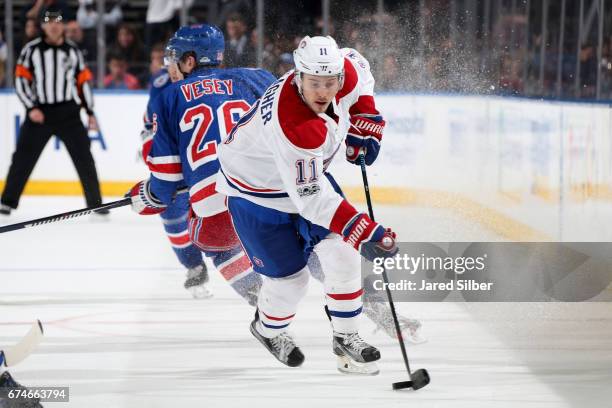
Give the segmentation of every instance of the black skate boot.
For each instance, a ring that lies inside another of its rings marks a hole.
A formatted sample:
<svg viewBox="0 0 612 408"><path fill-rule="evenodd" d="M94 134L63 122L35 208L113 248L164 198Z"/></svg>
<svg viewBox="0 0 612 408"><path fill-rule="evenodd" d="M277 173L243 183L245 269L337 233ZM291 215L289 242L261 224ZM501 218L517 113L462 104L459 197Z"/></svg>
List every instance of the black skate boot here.
<svg viewBox="0 0 612 408"><path fill-rule="evenodd" d="M292 338L288 333L284 332L272 338L265 337L258 332L256 326L259 321L259 316L256 310L255 319L251 322L250 329L251 333L267 348L274 357L282 363L290 367L298 367L303 363L305 358L303 354Z"/></svg>
<svg viewBox="0 0 612 408"><path fill-rule="evenodd" d="M375 375L380 372L375 362L380 359L380 351L375 347L367 343L361 338L357 332L345 334L334 332L333 337L333 351L338 357L338 371L349 374L358 374Z"/></svg>
<svg viewBox="0 0 612 408"><path fill-rule="evenodd" d="M7 370L0 376L0 407L5 408L43 408L39 398L29 398L25 396L23 397L19 396L13 399L5 398L9 390L27 391L27 388L16 382Z"/></svg>
<svg viewBox="0 0 612 408"><path fill-rule="evenodd" d="M194 298L198 299L202 299L209 298L213 296L212 290L208 287L209 277L208 273L207 268L204 262L202 264L197 266L193 268L188 269L187 274L187 278L184 284L185 289L187 289L191 293Z"/></svg>

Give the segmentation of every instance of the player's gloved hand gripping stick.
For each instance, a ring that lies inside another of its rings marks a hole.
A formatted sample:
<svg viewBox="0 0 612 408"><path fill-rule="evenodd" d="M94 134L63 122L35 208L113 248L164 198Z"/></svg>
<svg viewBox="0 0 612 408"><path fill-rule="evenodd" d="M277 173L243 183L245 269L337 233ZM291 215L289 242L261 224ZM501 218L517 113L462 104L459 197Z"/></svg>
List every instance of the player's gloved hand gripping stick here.
<svg viewBox="0 0 612 408"><path fill-rule="evenodd" d="M383 269L382 275L395 327L403 358L410 380L408 381L397 382L392 384L394 390L409 388L417 390L426 386L431 381L427 370L421 369L411 372L404 342L398 319L391 292L388 285L389 280L385 270ZM366 164L364 155L360 154L359 158L368 210L370 218L375 221L370 194L367 176Z"/></svg>

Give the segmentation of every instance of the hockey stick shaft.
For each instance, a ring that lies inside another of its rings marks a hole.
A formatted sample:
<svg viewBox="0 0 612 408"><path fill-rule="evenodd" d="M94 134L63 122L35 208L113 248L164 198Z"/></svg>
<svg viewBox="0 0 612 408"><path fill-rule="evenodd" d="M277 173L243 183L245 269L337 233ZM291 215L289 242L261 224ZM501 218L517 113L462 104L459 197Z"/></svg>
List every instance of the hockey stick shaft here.
<svg viewBox="0 0 612 408"><path fill-rule="evenodd" d="M0 233L10 232L21 229L28 228L55 222L62 221L90 214L93 212L100 210L109 210L115 208L126 206L131 204L131 198L127 197L122 199L95 207L90 207L82 209L54 215L37 219L14 224L4 226L0 226Z"/></svg>
<svg viewBox="0 0 612 408"><path fill-rule="evenodd" d="M389 280L385 269L383 269L382 275L393 319L403 358L406 368L410 377L412 376L408 358L402 334L393 299L392 294L389 288ZM365 161L365 156L360 153L359 159L367 205L370 218L374 221L375 219L369 186Z"/></svg>

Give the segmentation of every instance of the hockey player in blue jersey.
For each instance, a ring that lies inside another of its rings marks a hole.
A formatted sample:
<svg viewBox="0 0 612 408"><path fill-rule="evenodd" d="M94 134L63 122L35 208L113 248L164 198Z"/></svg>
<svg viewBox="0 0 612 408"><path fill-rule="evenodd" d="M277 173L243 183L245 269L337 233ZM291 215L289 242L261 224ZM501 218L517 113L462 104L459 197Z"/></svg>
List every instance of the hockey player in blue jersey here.
<svg viewBox="0 0 612 408"><path fill-rule="evenodd" d="M188 218L189 239L212 260L215 266L232 287L251 304L255 303L261 280L252 270L250 262L244 253L232 226L223 195L216 192L215 181L218 165L215 148L231 129L243 113L247 112L275 78L266 70L241 68L220 69L224 48L223 34L217 27L206 25L180 27L166 48L166 61L170 74L175 73L186 78L167 86L158 97L151 99L150 118L152 143L146 161L152 175L149 180L138 183L131 191L134 209L141 214L161 214L176 202L177 190L187 187L190 210Z"/></svg>
<svg viewBox="0 0 612 408"><path fill-rule="evenodd" d="M207 284L209 279L207 268L202 253L190 240L188 229L188 217L190 209L188 194L185 192L177 195L171 204L160 214L166 234L179 261L187 270L187 275L184 287L192 293L192 297L200 299L212 297L212 292ZM142 156L146 163L153 141L153 124L151 120L152 112L152 101L162 93L171 83L182 79L179 72L175 69L171 72L164 68L153 76L144 122L144 128L140 135L143 139Z"/></svg>

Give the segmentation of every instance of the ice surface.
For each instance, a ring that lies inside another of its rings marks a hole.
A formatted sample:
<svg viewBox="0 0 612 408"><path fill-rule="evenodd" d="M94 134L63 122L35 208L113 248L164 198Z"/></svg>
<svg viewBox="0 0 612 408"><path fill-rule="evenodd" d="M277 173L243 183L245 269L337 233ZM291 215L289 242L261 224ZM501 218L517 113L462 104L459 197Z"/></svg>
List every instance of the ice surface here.
<svg viewBox="0 0 612 408"><path fill-rule="evenodd" d="M391 382L407 380L398 345L380 331L372 335L373 324L364 319L363 336L382 349L381 374L375 377L346 376L336 372L328 322L322 310L321 286L313 280L308 295L301 305L292 328L307 358L301 369L284 368L247 331L253 310L234 294L215 271L211 275L215 298L208 300L193 300L182 286L184 272L176 261L157 218L136 216L127 208L114 210L108 223L95 223L88 217L0 235L0 345L16 343L36 317L42 320L47 334L35 355L11 370L18 381L30 386L70 386L71 403L46 403L53 407L314 407L534 407L604 407L612 401L612 305L601 303L565 304L509 304L421 303L398 305L403 314L422 319L426 344L407 347L413 368L428 368L433 382L421 391L391 391ZM444 210L377 206L377 218L396 229L404 241L482 241L500 238ZM25 197L19 210L6 221L15 222L83 207L82 199Z"/></svg>

